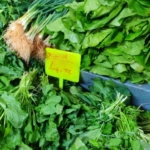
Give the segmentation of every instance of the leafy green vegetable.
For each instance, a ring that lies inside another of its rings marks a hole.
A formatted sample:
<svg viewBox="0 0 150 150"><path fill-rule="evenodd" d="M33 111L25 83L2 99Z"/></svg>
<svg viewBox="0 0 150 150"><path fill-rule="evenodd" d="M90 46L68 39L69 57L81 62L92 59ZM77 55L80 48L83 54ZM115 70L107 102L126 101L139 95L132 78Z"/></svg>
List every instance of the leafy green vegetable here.
<svg viewBox="0 0 150 150"><path fill-rule="evenodd" d="M0 133L3 137L0 141L0 146L6 149L15 149L16 147L28 149L62 149L66 150L73 149L100 149L105 148L126 149L130 147L136 148L143 147L148 143L149 136L147 134L143 134L136 121L141 111L135 107L128 105L130 100L130 91L124 86L118 85L111 80L106 81L99 78L93 79L93 85L89 86L89 91L86 91L76 84L67 83L63 91L58 90L53 84L49 84L48 76L44 74L40 76L41 88L35 91L31 88L38 84L34 76L36 72L30 70L27 74L23 74L21 79L25 77L30 86L27 86L29 94L33 96L33 100L27 96L25 101L26 107L21 100L15 98L15 95L9 95L5 92L0 98L1 114L0 122L1 126ZM136 145L135 143L139 142L139 139L146 141L145 145L141 144ZM15 138L10 141L11 135ZM134 132L132 137L129 132ZM2 123L7 122L3 127ZM11 145L12 141L14 142L13 146ZM19 80L21 84L23 80ZM125 140L127 145L125 147ZM28 78L32 75L32 78Z"/></svg>
<svg viewBox="0 0 150 150"><path fill-rule="evenodd" d="M16 128L21 128L23 125L28 115L27 114L24 110L22 110L19 102L15 100L15 98L11 95L6 94L8 93L3 93L5 94L1 95L0 100L0 104L3 109L6 116L6 119Z"/></svg>
<svg viewBox="0 0 150 150"><path fill-rule="evenodd" d="M58 82L53 78L49 77L44 73L43 64L33 59L27 66L8 49L1 37L0 39L0 103L0 148L3 150L25 149L26 150L39 149L43 150L47 149L54 150L58 149L67 150L87 150L112 149L116 150L139 149L148 149L150 144L149 127L149 113L139 109L134 106L130 105L130 93L128 89L122 85L116 85L112 80L106 81L99 79L93 79L93 85L89 86L89 90L82 89L78 84L66 82L64 84L64 90L60 90L54 85ZM65 5L70 11L62 18L53 22L46 27L46 32L52 35L50 41L57 47L65 50L74 51L82 54L82 67L84 68L121 78L124 82L127 78L131 78L133 82L142 82L143 78L141 74L143 73L146 81L150 81L149 74L149 39L149 17L140 17L138 8L133 9L130 5L129 1L113 0L97 0L93 2L92 0L84 0L86 1L75 2ZM13 19L22 13L26 5L18 6L23 3L16 1L8 1L2 0L0 6L2 6L2 15L6 14L7 18L0 15L1 20L0 27L2 27L10 18ZM137 0L138 4L144 6L141 8L149 7L148 1ZM9 11L3 11L6 7ZM83 49L83 41L85 46ZM143 15L146 14L146 10ZM130 49L127 48L129 45Z"/></svg>
<svg viewBox="0 0 150 150"><path fill-rule="evenodd" d="M148 6L149 8L148 0L143 2L140 1L142 0L134 0L136 1L132 0L131 1L129 0L125 0L128 4L130 8L131 8L135 11L136 11L137 14L143 16L147 16L145 17L149 16L149 9Z"/></svg>
<svg viewBox="0 0 150 150"><path fill-rule="evenodd" d="M144 75L144 71L149 71L149 66L148 62L149 58L149 42L150 22L149 13L150 7L147 0L143 1L139 0L131 1L128 0L118 1L103 0L99 1L86 0L82 2L76 2L66 5L69 11L66 15L51 23L46 26L45 33L51 35L50 43L59 49L72 51L78 53L82 54L81 69L86 70L98 74L121 79L122 82L129 80L134 83L150 82L149 74ZM99 61L99 56L103 57L107 53L108 58L104 61ZM140 64L136 56L140 56L146 59ZM138 76L139 71L142 75L135 81L133 77L134 75ZM93 51L90 51L92 47ZM96 55L95 50L97 53Z"/></svg>

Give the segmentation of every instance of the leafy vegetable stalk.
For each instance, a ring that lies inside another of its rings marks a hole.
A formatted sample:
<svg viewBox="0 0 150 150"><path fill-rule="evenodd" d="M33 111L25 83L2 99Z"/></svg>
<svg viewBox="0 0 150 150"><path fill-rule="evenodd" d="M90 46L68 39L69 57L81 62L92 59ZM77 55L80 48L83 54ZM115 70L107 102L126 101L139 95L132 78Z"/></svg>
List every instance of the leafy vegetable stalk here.
<svg viewBox="0 0 150 150"><path fill-rule="evenodd" d="M22 106L28 109L25 110L30 110L32 105L31 106L32 101L34 102L33 96L33 92L31 95L30 91L32 90L32 91L34 90L33 81L35 81L37 73L37 71L35 68L34 70L27 72L24 73L21 78L19 85L17 87L16 92L15 90L14 95L18 100L19 101L20 101Z"/></svg>
<svg viewBox="0 0 150 150"><path fill-rule="evenodd" d="M107 115L107 118L108 120L114 118L112 117L116 117L115 114L115 113L119 111L120 107L120 105L124 105L124 103L127 99L129 97L125 96L125 98L123 94L122 96L121 94L117 92L116 100L110 104L111 105L107 108L103 107L103 104L102 106L100 112L99 110L100 119L105 120L103 121L108 121L106 120L105 119Z"/></svg>

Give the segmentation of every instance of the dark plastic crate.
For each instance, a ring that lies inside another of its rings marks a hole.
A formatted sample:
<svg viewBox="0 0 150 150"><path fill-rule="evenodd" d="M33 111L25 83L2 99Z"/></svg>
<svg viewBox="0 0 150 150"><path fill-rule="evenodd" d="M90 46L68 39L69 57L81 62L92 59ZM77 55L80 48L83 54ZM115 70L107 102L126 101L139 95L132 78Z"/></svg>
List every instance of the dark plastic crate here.
<svg viewBox="0 0 150 150"><path fill-rule="evenodd" d="M106 77L99 75L94 74L89 72L83 71L81 71L80 80L80 84L83 88L88 89L88 86L91 85L92 85L92 80L93 78L97 78L97 77L101 78L105 80L111 79L116 82L115 83L119 84L123 84L124 85L128 88L131 93L131 104L141 108L142 109L146 110L150 110L150 85L148 84L141 84L143 85L137 84L132 84L132 83L128 81L123 83L118 80L107 77Z"/></svg>

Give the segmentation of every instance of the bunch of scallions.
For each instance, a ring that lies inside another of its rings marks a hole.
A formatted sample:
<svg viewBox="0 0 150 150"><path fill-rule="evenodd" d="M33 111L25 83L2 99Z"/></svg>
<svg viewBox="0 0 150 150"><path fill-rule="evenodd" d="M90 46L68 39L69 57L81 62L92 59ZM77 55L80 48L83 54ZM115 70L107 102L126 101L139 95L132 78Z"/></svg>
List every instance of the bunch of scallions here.
<svg viewBox="0 0 150 150"><path fill-rule="evenodd" d="M65 4L73 2L73 0L34 0L28 8L28 9L25 14L16 20L15 21L11 21L6 30L4 35L4 39L6 43L10 48L12 51L16 52L17 56L21 58L28 64L29 61L31 57L35 57L37 59L43 60L45 56L45 47L50 45L48 42L49 37L44 36L44 32L43 31L45 26L51 21L53 21L58 18L66 14L68 10L62 6L66 5Z"/></svg>

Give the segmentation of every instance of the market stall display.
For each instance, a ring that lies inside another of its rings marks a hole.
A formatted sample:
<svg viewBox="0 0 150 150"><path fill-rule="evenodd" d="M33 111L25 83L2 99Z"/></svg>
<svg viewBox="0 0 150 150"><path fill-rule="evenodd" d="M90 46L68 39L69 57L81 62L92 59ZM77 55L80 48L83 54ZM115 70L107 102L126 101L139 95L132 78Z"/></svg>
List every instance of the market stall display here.
<svg viewBox="0 0 150 150"><path fill-rule="evenodd" d="M143 101L140 98L140 103L133 103L132 98L134 94L125 81L136 86L138 84L145 84L149 86L149 55L150 7L149 0L137 0L133 1L125 0L57 0L26 0L22 2L15 0L1 0L0 21L0 125L0 150L14 150L18 149L31 150L39 149L44 150L97 150L101 149L120 150L149 150L150 144L150 113L149 106L145 107L139 107ZM47 75L45 72L45 47L55 48L64 51L74 52L81 54L81 79L79 83L74 83L70 81L64 81L64 86L62 90L58 86L58 79ZM119 84L110 79L120 79ZM27 39L29 39L30 46L28 47ZM144 94L145 91L140 94Z"/></svg>

